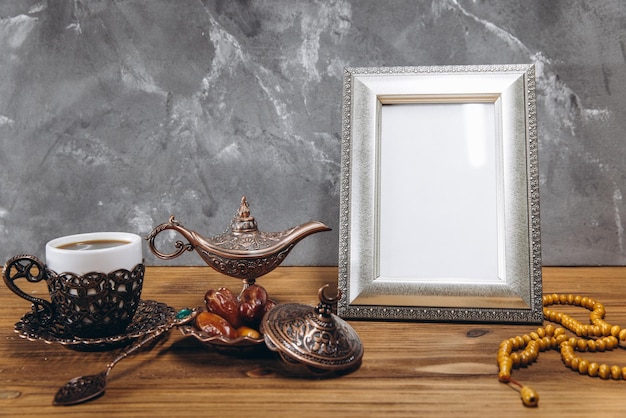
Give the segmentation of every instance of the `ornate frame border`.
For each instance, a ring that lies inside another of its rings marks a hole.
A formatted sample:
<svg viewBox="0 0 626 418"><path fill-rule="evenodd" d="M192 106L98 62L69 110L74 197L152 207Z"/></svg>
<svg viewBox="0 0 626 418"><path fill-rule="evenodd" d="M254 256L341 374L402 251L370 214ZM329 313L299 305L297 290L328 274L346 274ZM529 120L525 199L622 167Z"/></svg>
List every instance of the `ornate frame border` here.
<svg viewBox="0 0 626 418"><path fill-rule="evenodd" d="M535 95L535 70L532 64L510 65L492 65L348 68L344 72L343 89L340 202L339 285L343 295L338 304L338 314L344 318L357 319L538 323L543 321L539 199L538 146ZM501 192L503 216L507 219L502 232L503 242L498 245L507 250L502 259L503 275L501 282L493 284L399 280L395 281L379 277L377 271L378 259L376 228L378 223L376 143L380 135L381 110L383 101L395 103L427 102L446 103L469 102L485 97L496 100L507 120L502 140L509 156L503 158L503 175L508 176Z"/></svg>

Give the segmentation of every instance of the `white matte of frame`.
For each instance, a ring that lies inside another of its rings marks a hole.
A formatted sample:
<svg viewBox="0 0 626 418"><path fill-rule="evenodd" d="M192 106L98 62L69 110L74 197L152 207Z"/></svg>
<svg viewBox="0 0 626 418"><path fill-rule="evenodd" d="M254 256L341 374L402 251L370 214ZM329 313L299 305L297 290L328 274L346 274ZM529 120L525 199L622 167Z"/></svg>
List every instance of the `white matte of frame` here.
<svg viewBox="0 0 626 418"><path fill-rule="evenodd" d="M542 293L534 65L529 65L348 68L344 75L341 187L339 285L343 295L338 305L338 314L344 318L365 319L538 323L543 320L541 299Z"/></svg>

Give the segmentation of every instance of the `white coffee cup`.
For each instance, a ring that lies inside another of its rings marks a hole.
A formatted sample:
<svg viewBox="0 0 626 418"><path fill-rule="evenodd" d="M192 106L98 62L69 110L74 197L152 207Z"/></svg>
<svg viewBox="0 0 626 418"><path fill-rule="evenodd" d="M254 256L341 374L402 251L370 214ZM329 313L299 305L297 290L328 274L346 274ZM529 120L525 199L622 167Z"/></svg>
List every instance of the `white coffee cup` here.
<svg viewBox="0 0 626 418"><path fill-rule="evenodd" d="M141 237L135 234L123 232L96 232L64 236L51 240L46 245L46 267L57 273L70 272L81 275L91 272L98 272L109 273L120 269L131 270L137 265L143 262L142 241Z"/></svg>

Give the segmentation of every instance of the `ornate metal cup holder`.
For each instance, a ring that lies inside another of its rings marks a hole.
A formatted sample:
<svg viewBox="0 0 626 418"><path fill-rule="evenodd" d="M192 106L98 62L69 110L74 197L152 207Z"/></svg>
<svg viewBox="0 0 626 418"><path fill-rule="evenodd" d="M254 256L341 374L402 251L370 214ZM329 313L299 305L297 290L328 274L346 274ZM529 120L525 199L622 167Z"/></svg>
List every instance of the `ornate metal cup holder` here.
<svg viewBox="0 0 626 418"><path fill-rule="evenodd" d="M145 272L145 264L139 263L130 270L120 269L110 272L99 272L95 271L84 274L65 272L58 273L50 269L37 257L30 255L18 255L8 260L3 267L3 279L8 288L18 296L32 303L33 320L37 322L41 329L53 329L66 335L70 335L87 339L114 336L124 332L131 323L139 305ZM46 281L50 297L49 301L29 294L20 289L15 282L19 280L25 280L31 283Z"/></svg>

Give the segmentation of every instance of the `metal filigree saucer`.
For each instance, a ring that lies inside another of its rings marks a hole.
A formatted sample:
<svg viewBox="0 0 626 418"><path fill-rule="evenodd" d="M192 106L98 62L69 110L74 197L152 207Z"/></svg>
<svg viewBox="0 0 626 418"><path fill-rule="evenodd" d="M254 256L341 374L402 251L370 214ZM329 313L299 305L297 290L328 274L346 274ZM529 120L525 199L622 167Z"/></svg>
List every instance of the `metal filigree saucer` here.
<svg viewBox="0 0 626 418"><path fill-rule="evenodd" d="M39 323L32 312L26 313L15 325L15 331L21 337L31 341L43 341L50 344L57 343L74 350L81 351L103 351L121 347L129 344L138 338L142 337L157 331L171 323L176 315L175 309L163 303L152 300L141 300L132 321L123 333L111 336L98 338L84 338L72 336L62 324L55 323L45 326Z"/></svg>

